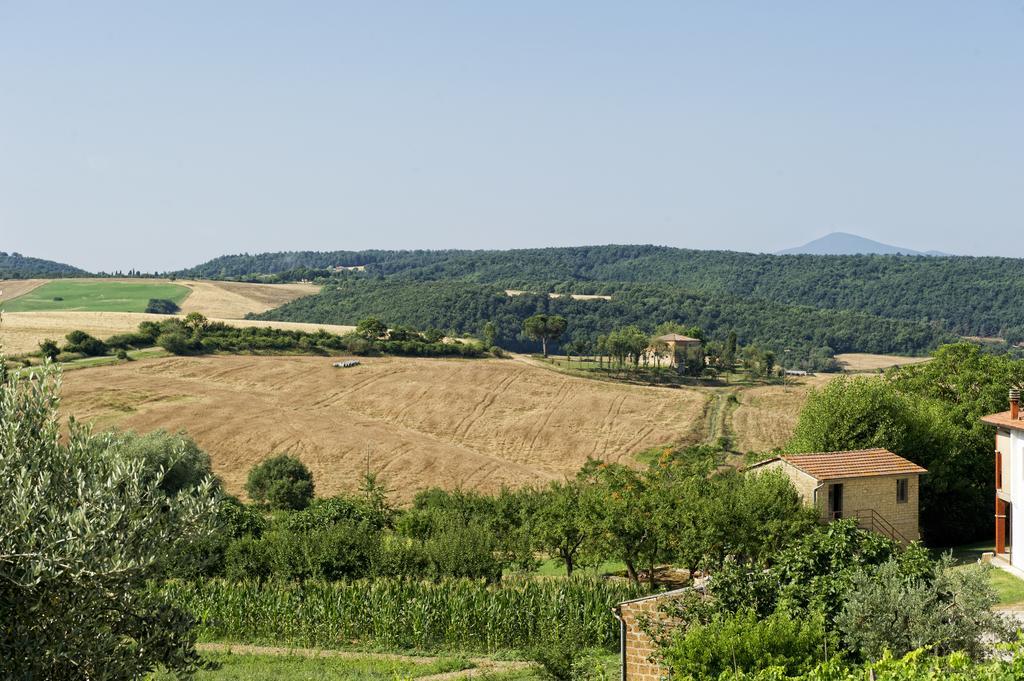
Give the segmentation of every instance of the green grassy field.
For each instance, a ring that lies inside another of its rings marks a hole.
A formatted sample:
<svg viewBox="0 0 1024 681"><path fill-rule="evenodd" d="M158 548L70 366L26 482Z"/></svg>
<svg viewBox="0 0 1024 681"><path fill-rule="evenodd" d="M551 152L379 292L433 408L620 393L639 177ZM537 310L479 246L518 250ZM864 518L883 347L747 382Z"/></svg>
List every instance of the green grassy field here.
<svg viewBox="0 0 1024 681"><path fill-rule="evenodd" d="M144 312L149 299L167 299L179 304L191 293L187 287L168 283L79 280L59 280L47 283L0 305L0 309L9 312L48 311L64 310L73 311L123 312Z"/></svg>
<svg viewBox="0 0 1024 681"><path fill-rule="evenodd" d="M204 668L193 677L198 681L247 681L253 679L264 681L318 681L324 679L341 679L363 681L394 681L398 679L411 679L472 668L472 664L463 659L441 659L427 663L408 661L388 660L370 656L364 658L332 657L311 657L296 655L259 655L224 653L203 654ZM161 673L150 675L151 681L167 681L176 677Z"/></svg>

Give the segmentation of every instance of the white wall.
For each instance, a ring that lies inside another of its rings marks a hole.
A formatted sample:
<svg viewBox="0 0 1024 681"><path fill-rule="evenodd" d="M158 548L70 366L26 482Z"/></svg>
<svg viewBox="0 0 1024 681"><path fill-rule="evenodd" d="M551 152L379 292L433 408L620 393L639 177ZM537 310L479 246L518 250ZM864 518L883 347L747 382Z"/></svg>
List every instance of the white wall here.
<svg viewBox="0 0 1024 681"><path fill-rule="evenodd" d="M1004 488L1009 492L1011 500L1011 564L1015 567L1024 569L1024 433L1012 429L1010 437L1010 463L1009 468L1010 476L1009 485L1004 480Z"/></svg>

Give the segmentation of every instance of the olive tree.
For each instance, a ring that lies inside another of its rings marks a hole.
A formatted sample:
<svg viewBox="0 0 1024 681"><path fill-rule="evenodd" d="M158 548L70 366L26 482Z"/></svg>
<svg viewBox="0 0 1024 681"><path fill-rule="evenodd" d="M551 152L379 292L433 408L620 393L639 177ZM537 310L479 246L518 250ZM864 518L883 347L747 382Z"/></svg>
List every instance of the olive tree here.
<svg viewBox="0 0 1024 681"><path fill-rule="evenodd" d="M40 374L24 379L7 372L0 358L0 518L0 678L93 679L136 679L161 664L178 673L189 673L197 662L190 618L145 586L148 579L156 577L161 564L191 542L206 539L212 532L217 493L210 480L169 497L161 488L165 470L149 468L144 458L122 452L115 436L96 436L72 419L63 440L57 414L60 374L49 364Z"/></svg>

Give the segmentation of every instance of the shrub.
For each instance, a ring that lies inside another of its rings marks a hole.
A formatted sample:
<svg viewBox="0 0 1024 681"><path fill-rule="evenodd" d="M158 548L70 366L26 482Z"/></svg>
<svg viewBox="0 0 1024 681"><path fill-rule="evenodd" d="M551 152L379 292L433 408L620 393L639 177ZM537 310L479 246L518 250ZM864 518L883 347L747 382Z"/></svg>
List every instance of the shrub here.
<svg viewBox="0 0 1024 681"><path fill-rule="evenodd" d="M504 565L496 556L497 544L494 534L477 521L466 524L457 521L453 518L441 530L434 533L424 544L424 549L434 574L439 577L465 577L495 582L500 579Z"/></svg>
<svg viewBox="0 0 1024 681"><path fill-rule="evenodd" d="M80 330L75 330L65 336L68 342L63 351L71 353L79 353L86 356L100 356L105 355L108 351L107 345L102 341Z"/></svg>
<svg viewBox="0 0 1024 681"><path fill-rule="evenodd" d="M39 343L40 352L43 357L52 361L56 360L60 352L60 350L56 342L50 339L47 339Z"/></svg>
<svg viewBox="0 0 1024 681"><path fill-rule="evenodd" d="M174 315L180 311L180 307L174 301L166 299L150 299L147 304L145 311L146 313Z"/></svg>
<svg viewBox="0 0 1024 681"><path fill-rule="evenodd" d="M255 502L267 504L272 509L302 510L308 506L314 495L314 484L311 472L299 459L284 453L264 461L251 469L245 487L247 493Z"/></svg>
<svg viewBox="0 0 1024 681"><path fill-rule="evenodd" d="M116 353L116 357L121 360L127 360L130 358L129 357L127 353L124 349L119 349Z"/></svg>
<svg viewBox="0 0 1024 681"><path fill-rule="evenodd" d="M819 614L806 618L796 617L785 611L778 611L762 619L752 610L745 610L735 614L718 614L709 623L693 623L661 650L665 660L679 678L716 679L725 672L734 671L751 672L776 667L786 676L808 672L824 655L826 644L824 617ZM834 650L837 644L834 640L829 642L829 649Z"/></svg>
<svg viewBox="0 0 1024 681"><path fill-rule="evenodd" d="M177 355L185 355L190 354L198 349L197 345L190 340L190 338L181 332L169 332L161 334L156 340L156 344L170 353Z"/></svg>
<svg viewBox="0 0 1024 681"><path fill-rule="evenodd" d="M580 675L580 663L587 658L586 650L589 642L584 628L577 619L570 618L562 621L556 620L544 622L539 636L529 651L530 657L540 664L546 676L557 681L570 681Z"/></svg>
<svg viewBox="0 0 1024 681"><path fill-rule="evenodd" d="M990 650L992 640L1007 639L1010 629L1007 622L991 610L998 600L984 572L992 567L975 566L955 569L950 558L937 562L929 575L908 579L898 562L890 561L874 571L861 570L853 577L852 589L835 623L848 647L866 660L878 660L886 650L898 657L919 648L928 647L934 654L949 654L959 651L979 660Z"/></svg>
<svg viewBox="0 0 1024 681"><path fill-rule="evenodd" d="M195 489L209 481L219 488L219 484L213 476L209 455L199 448L197 444L184 431L173 435L162 430L157 430L145 435L141 435L131 432L121 433L116 436L116 445L125 456L141 460L148 474L156 478L161 489L167 496L174 497L183 491Z"/></svg>

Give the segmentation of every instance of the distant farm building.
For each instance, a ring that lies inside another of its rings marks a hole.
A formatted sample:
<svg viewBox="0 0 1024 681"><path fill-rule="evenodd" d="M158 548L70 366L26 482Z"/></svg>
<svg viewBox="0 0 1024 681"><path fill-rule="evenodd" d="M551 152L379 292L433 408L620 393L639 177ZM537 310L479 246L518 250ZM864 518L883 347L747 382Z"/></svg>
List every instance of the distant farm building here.
<svg viewBox="0 0 1024 681"><path fill-rule="evenodd" d="M610 295L584 294L567 294L572 300L584 301L591 300L600 300L607 301L612 299ZM508 297L516 297L528 294L531 295L538 295L537 293L523 290L507 289L505 292ZM566 294L556 293L547 293L549 299L557 299L561 298Z"/></svg>
<svg viewBox="0 0 1024 681"><path fill-rule="evenodd" d="M671 333L654 338L651 346L647 351L649 363L656 365L666 365L672 367L684 366L689 362L703 362L702 348L703 342L699 339Z"/></svg>
<svg viewBox="0 0 1024 681"><path fill-rule="evenodd" d="M920 476L927 473L926 469L885 449L862 450L788 455L773 458L748 467L747 471L780 470L788 476L807 505L817 508L823 522L852 517L862 528L875 531L903 543L919 540L919 497Z"/></svg>

